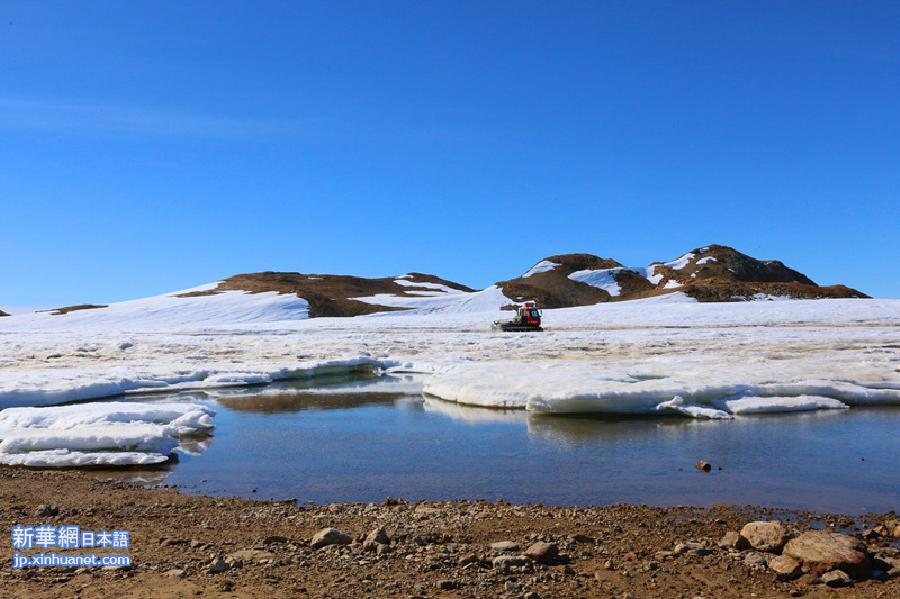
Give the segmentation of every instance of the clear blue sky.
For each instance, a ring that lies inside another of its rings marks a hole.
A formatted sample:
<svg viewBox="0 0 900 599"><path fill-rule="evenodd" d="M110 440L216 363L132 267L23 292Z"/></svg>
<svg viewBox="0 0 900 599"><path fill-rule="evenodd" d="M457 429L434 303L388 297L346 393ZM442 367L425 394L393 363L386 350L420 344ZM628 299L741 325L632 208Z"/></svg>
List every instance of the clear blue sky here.
<svg viewBox="0 0 900 599"><path fill-rule="evenodd" d="M165 292L248 271L274 270L385 275L421 269L477 286L519 274L544 255L585 250L632 265L673 258L688 249L718 241L758 257L780 259L822 283L844 282L877 296L900 298L900 2L341 2L5 2L0 9L0 307L111 301Z"/></svg>

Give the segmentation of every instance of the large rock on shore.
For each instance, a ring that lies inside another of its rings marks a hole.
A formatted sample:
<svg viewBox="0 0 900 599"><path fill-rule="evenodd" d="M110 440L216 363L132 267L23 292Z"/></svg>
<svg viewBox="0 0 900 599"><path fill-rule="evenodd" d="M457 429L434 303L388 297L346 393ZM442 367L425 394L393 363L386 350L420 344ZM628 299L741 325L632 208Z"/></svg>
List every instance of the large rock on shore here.
<svg viewBox="0 0 900 599"><path fill-rule="evenodd" d="M802 573L801 563L792 557L785 555L774 556L768 563L768 567L775 573L777 579L781 581L792 580L800 576Z"/></svg>
<svg viewBox="0 0 900 599"><path fill-rule="evenodd" d="M345 545L350 544L352 540L350 536L345 534L334 528L324 528L314 535L311 541L311 546L314 548L320 548L325 546L338 544Z"/></svg>
<svg viewBox="0 0 900 599"><path fill-rule="evenodd" d="M552 563L558 556L558 547L555 543L537 542L527 548L524 554L530 560L540 563Z"/></svg>
<svg viewBox="0 0 900 599"><path fill-rule="evenodd" d="M780 522L774 520L772 521L757 521L746 524L740 532L740 535L746 539L750 546L759 551L770 552L778 552L784 545L787 540L787 531Z"/></svg>
<svg viewBox="0 0 900 599"><path fill-rule="evenodd" d="M853 537L843 534L820 530L806 532L787 542L783 551L783 555L791 557L803 563L804 570L818 574L822 574L831 570L840 570L857 579L869 578L872 574L872 563L864 543Z"/></svg>

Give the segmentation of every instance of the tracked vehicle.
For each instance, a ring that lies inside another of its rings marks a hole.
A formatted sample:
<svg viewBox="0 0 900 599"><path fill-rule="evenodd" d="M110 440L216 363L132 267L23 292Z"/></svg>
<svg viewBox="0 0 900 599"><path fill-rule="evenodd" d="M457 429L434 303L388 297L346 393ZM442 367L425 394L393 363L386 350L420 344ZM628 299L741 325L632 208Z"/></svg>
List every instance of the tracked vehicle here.
<svg viewBox="0 0 900 599"><path fill-rule="evenodd" d="M504 321L494 321L491 329L504 332L544 332L541 325L542 311L536 307L536 302L529 301L518 307L517 307L515 319Z"/></svg>

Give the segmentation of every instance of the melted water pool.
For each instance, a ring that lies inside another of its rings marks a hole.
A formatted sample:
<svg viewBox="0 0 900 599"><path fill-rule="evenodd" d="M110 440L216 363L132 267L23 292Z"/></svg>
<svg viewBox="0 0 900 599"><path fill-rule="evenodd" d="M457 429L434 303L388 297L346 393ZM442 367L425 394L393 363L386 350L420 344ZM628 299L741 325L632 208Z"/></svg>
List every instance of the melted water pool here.
<svg viewBox="0 0 900 599"><path fill-rule="evenodd" d="M181 461L147 480L178 485L188 492L321 502L344 501L359 502L382 501L388 496L431 500L464 498L579 505L630 502L657 505L706 505L721 502L856 513L900 509L900 408L840 410L738 418L728 421L652 418L600 419L530 415L524 412L469 408L421 396L413 377L382 377L366 381L331 381L324 385L294 384L229 392L215 397L202 393L184 393L175 397L203 401L217 408L215 436L192 447L198 454L181 456ZM702 459L714 465L711 474L699 473L692 465Z"/></svg>

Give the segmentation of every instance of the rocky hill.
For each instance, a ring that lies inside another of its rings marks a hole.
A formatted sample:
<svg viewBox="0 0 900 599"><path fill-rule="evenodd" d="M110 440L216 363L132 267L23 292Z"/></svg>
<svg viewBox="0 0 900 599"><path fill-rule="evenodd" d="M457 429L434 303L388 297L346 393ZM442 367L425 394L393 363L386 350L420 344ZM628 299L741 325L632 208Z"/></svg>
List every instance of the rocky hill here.
<svg viewBox="0 0 900 599"><path fill-rule="evenodd" d="M598 302L636 299L680 291L700 301L735 301L782 298L802 299L839 298L867 298L864 293L842 285L820 286L803 274L775 260L759 260L726 246L712 245L695 249L670 262L655 262L645 267L627 267L612 259L586 254L571 254L551 256L539 262L520 277L496 283L512 301L535 300L545 308L556 308L590 305Z"/></svg>
<svg viewBox="0 0 900 599"><path fill-rule="evenodd" d="M254 293L272 291L285 294L293 294L309 302L309 317L347 317L403 309L359 300L354 298L379 296L383 294L398 297L417 297L450 291L475 292L471 288L433 275L421 273L411 273L397 277L367 278L348 275L316 274L305 274L294 272L268 272L238 274L221 281L215 289L182 294L178 297L195 297L215 294L227 290L240 290Z"/></svg>
<svg viewBox="0 0 900 599"><path fill-rule="evenodd" d="M0 310L0 317L5 317L10 315L2 310Z"/></svg>
<svg viewBox="0 0 900 599"><path fill-rule="evenodd" d="M701 302L783 299L866 298L865 293L840 285L820 286L803 274L775 260L758 260L727 246L711 245L687 252L675 260L636 267L624 265L616 260L583 253L548 256L519 277L499 282L481 291L429 274L416 272L392 277L370 278L348 275L265 272L238 274L210 286L159 297L180 298L216 297L226 302L224 291L243 291L252 294L275 292L280 294L279 305L291 296L304 300L286 310L298 317L349 317L390 311L413 310L419 313L488 311L513 307L518 303L533 299L543 308L560 308L592 305L598 303L646 298L680 291ZM113 309L108 305L87 303L42 311L58 318L73 313L104 313ZM201 302L190 306L192 319L212 308ZM217 310L238 310L253 298L227 309L221 303ZM166 311L189 308L166 304Z"/></svg>

